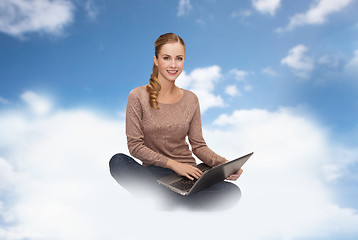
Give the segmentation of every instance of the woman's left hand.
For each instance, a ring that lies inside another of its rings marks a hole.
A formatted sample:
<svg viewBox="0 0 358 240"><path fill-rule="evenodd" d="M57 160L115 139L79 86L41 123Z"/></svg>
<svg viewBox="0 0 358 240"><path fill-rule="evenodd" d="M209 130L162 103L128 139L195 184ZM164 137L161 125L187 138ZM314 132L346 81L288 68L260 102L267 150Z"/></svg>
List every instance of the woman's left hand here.
<svg viewBox="0 0 358 240"><path fill-rule="evenodd" d="M228 180L236 181L240 176L242 173L243 171L240 167L239 171L233 174L226 178Z"/></svg>

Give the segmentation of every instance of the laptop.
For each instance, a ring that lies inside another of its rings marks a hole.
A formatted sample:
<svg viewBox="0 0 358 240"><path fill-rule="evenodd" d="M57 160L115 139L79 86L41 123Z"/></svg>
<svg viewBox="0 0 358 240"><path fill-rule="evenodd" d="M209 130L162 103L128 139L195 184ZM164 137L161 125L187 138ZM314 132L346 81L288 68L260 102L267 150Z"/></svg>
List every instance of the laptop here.
<svg viewBox="0 0 358 240"><path fill-rule="evenodd" d="M209 187L219 182L223 181L232 174L237 172L253 154L253 152L239 158L217 166L211 167L203 163L196 165L203 173L198 179L191 180L183 176L181 176L175 173L158 179L157 182L163 185L173 191L184 196L192 194L201 190Z"/></svg>

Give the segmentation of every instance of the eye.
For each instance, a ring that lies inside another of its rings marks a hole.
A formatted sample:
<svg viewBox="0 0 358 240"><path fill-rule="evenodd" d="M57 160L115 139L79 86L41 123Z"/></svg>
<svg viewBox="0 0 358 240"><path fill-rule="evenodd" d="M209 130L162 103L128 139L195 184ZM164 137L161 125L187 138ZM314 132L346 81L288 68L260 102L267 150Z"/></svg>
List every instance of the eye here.
<svg viewBox="0 0 358 240"><path fill-rule="evenodd" d="M166 60L169 60L169 57L165 57L162 59Z"/></svg>
<svg viewBox="0 0 358 240"><path fill-rule="evenodd" d="M182 61L184 59L182 57L178 57L177 60Z"/></svg>

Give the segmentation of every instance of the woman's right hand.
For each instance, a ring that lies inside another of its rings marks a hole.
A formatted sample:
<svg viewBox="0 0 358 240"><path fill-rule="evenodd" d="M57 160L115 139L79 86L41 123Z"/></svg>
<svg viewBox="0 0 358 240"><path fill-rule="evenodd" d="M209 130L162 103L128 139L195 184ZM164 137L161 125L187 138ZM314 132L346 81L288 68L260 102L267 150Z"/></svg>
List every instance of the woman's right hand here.
<svg viewBox="0 0 358 240"><path fill-rule="evenodd" d="M194 166L193 166L189 164L181 163L171 159L169 159L167 163L167 167L171 169L178 174L182 176L184 176L191 180L194 180L194 178L198 179L202 174L202 171Z"/></svg>

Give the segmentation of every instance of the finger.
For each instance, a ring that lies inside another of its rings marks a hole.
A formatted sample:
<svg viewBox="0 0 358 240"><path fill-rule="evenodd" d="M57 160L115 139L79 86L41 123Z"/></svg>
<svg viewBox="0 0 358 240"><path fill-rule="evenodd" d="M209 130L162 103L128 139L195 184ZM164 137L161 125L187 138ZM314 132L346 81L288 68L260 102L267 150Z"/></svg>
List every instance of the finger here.
<svg viewBox="0 0 358 240"><path fill-rule="evenodd" d="M196 169L195 172L198 177L200 177L203 173L200 169Z"/></svg>
<svg viewBox="0 0 358 240"><path fill-rule="evenodd" d="M202 171L199 169L195 167L194 167L190 170L192 170L190 173L190 175L194 176L197 180L202 174Z"/></svg>
<svg viewBox="0 0 358 240"><path fill-rule="evenodd" d="M195 167L193 167L195 171L201 175L203 173L199 168Z"/></svg>
<svg viewBox="0 0 358 240"><path fill-rule="evenodd" d="M241 169L237 172L238 177L240 177L243 172L243 169L239 168Z"/></svg>
<svg viewBox="0 0 358 240"><path fill-rule="evenodd" d="M235 178L235 180L239 178L241 175L243 171L241 168L240 170L235 173L229 176L232 178Z"/></svg>
<svg viewBox="0 0 358 240"><path fill-rule="evenodd" d="M233 178L237 178L240 177L240 174L233 174L229 177Z"/></svg>
<svg viewBox="0 0 358 240"><path fill-rule="evenodd" d="M197 179L198 178L196 173L195 172L191 172L188 174Z"/></svg>
<svg viewBox="0 0 358 240"><path fill-rule="evenodd" d="M196 172L192 172L191 175L197 179L200 177L200 173Z"/></svg>
<svg viewBox="0 0 358 240"><path fill-rule="evenodd" d="M235 181L240 177L241 173L239 174L233 174L231 175L226 179Z"/></svg>
<svg viewBox="0 0 358 240"><path fill-rule="evenodd" d="M184 176L191 180L194 180L193 176L192 178L187 172Z"/></svg>
<svg viewBox="0 0 358 240"><path fill-rule="evenodd" d="M230 178L234 181L235 181L240 177L237 175L235 175Z"/></svg>
<svg viewBox="0 0 358 240"><path fill-rule="evenodd" d="M231 176L232 178L236 178L236 179L240 177L241 174L232 174Z"/></svg>
<svg viewBox="0 0 358 240"><path fill-rule="evenodd" d="M231 176L227 177L227 180L236 180L234 176L230 175Z"/></svg>

